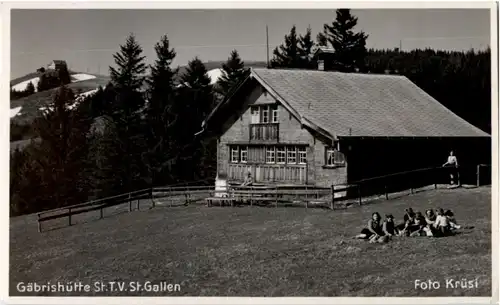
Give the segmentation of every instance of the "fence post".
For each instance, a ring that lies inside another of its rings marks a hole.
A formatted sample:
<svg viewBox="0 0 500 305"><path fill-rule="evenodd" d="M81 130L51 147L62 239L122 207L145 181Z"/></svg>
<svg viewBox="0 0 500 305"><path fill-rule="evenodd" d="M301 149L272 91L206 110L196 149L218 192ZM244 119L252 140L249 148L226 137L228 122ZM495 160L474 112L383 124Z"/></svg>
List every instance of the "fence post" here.
<svg viewBox="0 0 500 305"><path fill-rule="evenodd" d="M278 186L276 186L275 200L276 208L278 205Z"/></svg>
<svg viewBox="0 0 500 305"><path fill-rule="evenodd" d="M173 199L172 192L172 188L169 188L170 194L170 207L174 206L173 205Z"/></svg>
<svg viewBox="0 0 500 305"><path fill-rule="evenodd" d="M359 201L359 205L362 205L362 197L361 188L361 184L358 184L358 189Z"/></svg>
<svg viewBox="0 0 500 305"><path fill-rule="evenodd" d="M253 198L253 186L250 186L250 202L252 206Z"/></svg>
<svg viewBox="0 0 500 305"><path fill-rule="evenodd" d="M137 210L140 210L140 199L137 199L137 208L136 206Z"/></svg>
<svg viewBox="0 0 500 305"><path fill-rule="evenodd" d="M482 165L478 164L477 167L477 171L476 176L477 176L476 180L477 178L476 184L478 188L480 185L480 166Z"/></svg>
<svg viewBox="0 0 500 305"><path fill-rule="evenodd" d="M101 205L100 214L100 219L103 219L103 208Z"/></svg>
<svg viewBox="0 0 500 305"><path fill-rule="evenodd" d="M41 226L40 217L40 213L36 214L38 215L38 231L40 234L41 230Z"/></svg>
<svg viewBox="0 0 500 305"><path fill-rule="evenodd" d="M278 203L277 196L276 196L275 205L276 209L278 207ZM276 195L277 195L278 190L278 186L276 186Z"/></svg>
<svg viewBox="0 0 500 305"><path fill-rule="evenodd" d="M331 210L334 210L335 194L335 188L333 184L331 187L332 200L331 201Z"/></svg>
<svg viewBox="0 0 500 305"><path fill-rule="evenodd" d="M68 211L69 216L68 217L69 226L73 225L72 224L71 217L71 211L72 213L71 208L69 208Z"/></svg>
<svg viewBox="0 0 500 305"><path fill-rule="evenodd" d="M384 186L386 200L390 199L389 198L388 195L387 182Z"/></svg>
<svg viewBox="0 0 500 305"><path fill-rule="evenodd" d="M153 196L153 188L151 188L150 193L150 197L152 204L152 208L156 207L155 206L155 202Z"/></svg>

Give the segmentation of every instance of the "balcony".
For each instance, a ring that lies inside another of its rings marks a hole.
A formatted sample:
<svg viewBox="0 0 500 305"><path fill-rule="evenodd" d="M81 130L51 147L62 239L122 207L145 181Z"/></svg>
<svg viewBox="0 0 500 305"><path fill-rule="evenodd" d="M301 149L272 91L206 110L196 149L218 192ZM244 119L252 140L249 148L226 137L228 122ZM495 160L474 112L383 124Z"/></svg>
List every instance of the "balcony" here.
<svg viewBox="0 0 500 305"><path fill-rule="evenodd" d="M229 180L233 182L243 182L249 171L252 175L254 182L259 183L279 183L302 184L307 184L307 164L282 164L257 164L229 163L227 172Z"/></svg>
<svg viewBox="0 0 500 305"><path fill-rule="evenodd" d="M259 123L257 124L250 124L250 135L249 137L250 141L267 141L278 142L279 138L279 123Z"/></svg>

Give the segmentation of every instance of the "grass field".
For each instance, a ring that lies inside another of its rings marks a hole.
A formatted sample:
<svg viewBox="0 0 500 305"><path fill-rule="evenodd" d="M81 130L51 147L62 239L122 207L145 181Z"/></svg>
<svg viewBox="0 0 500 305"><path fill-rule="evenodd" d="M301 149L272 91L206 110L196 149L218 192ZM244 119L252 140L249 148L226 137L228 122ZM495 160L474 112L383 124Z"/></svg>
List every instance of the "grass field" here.
<svg viewBox="0 0 500 305"><path fill-rule="evenodd" d="M16 284L21 281L37 283L79 281L89 284L98 281L163 281L181 285L181 291L160 295L183 296L491 296L491 190L488 186L474 189L433 190L389 200L380 199L373 204L336 211L320 209L259 207L215 207L195 206L170 208L161 206L148 210L144 201L142 211L126 212L128 205L114 211L107 211L105 220L89 221L70 227L38 233L34 214L10 220L10 295L30 295L16 292ZM398 238L386 244L372 244L350 238L360 231L373 212L393 213L399 222L406 207L421 211L434 207L452 208L459 223L474 226L472 230L461 230L459 235L443 238ZM444 289L447 278L478 280L478 289ZM442 289L425 291L415 289L415 280L440 280ZM92 291L83 295L159 295L152 292L113 292L99 293ZM38 295L58 295L45 292Z"/></svg>

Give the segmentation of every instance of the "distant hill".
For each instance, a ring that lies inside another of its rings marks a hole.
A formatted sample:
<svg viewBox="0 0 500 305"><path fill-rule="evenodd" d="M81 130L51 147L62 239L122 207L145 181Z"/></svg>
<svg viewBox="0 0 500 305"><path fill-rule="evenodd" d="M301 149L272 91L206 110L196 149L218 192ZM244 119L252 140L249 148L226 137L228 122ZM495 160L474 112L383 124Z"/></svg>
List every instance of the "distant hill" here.
<svg viewBox="0 0 500 305"><path fill-rule="evenodd" d="M54 88L54 89L38 92L23 98L15 100L11 100L10 106L11 110L20 107L19 113L10 119L15 123L24 124L28 124L35 118L40 115L40 108L45 107L52 102L53 96L59 88ZM74 81L66 86L74 90L75 94L84 93L97 89L98 87L107 85L110 79L109 77L83 73L73 73L71 77L80 76L81 81L74 79ZM39 74L34 73L21 77L11 81L11 87L15 87L29 80L37 78Z"/></svg>
<svg viewBox="0 0 500 305"><path fill-rule="evenodd" d="M11 115L11 122L19 124L30 124L37 117L41 115L41 108L45 107L52 102L55 93L57 92L58 88L35 93L29 96L19 99L10 101ZM67 86L72 89L75 93L84 95L91 94L100 86L103 87L109 83L111 77L87 73L70 72L73 82ZM36 86L38 80L42 73L34 72L21 77L11 80L10 84L11 88L14 88L19 91L23 90L30 81ZM212 80L212 84L216 82L218 77L220 77L222 65L226 61L211 61L204 63ZM262 68L267 66L266 62L254 61L245 61L246 68ZM178 78L186 72L186 66L180 66L179 71ZM25 144L30 142L19 142ZM14 145L17 147L24 145Z"/></svg>
<svg viewBox="0 0 500 305"><path fill-rule="evenodd" d="M204 63L205 66L208 71L215 69L217 69L222 68L222 64L223 64L227 61L209 61ZM266 62L260 61L244 61L245 67L250 68L263 68L267 67L267 66ZM179 68L179 75L185 74L186 70L186 66L182 66L180 67Z"/></svg>

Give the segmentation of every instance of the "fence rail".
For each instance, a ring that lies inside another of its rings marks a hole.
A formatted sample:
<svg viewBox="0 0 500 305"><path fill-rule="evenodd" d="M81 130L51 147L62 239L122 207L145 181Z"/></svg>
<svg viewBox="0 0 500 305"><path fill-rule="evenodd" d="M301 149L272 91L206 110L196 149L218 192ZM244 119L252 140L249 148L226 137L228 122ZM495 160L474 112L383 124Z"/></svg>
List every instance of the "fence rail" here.
<svg viewBox="0 0 500 305"><path fill-rule="evenodd" d="M390 194L396 191L395 185L408 190L413 194L414 190L425 185L434 185L435 190L441 180L445 178L446 168L440 167L429 167L425 168L362 179L345 185L333 185L327 188L308 185L271 186L267 185L241 186L233 186L226 190L215 190L215 186L199 186L187 185L181 186L177 185L144 189L78 204L45 211L37 213L38 219L38 232L42 231L41 223L51 220L68 217L68 225L72 226L72 216L93 211L100 210L100 219L104 218L104 209L129 202L129 211L132 211L132 203L136 201L136 208L140 210L140 199L150 199L153 207L155 207L155 199L162 198L184 198L186 205L193 201L191 196L202 195L206 198L223 201L246 200L250 202L265 200L278 206L278 202L298 200L305 203L306 209L309 203L322 203L333 210L337 202L344 202L344 208L348 201L353 199L361 206L363 198L373 195L384 195L388 201ZM481 186L481 177L485 171L490 173L491 180L491 164L480 164L475 167L476 177L476 186ZM230 198L221 198L225 195Z"/></svg>

